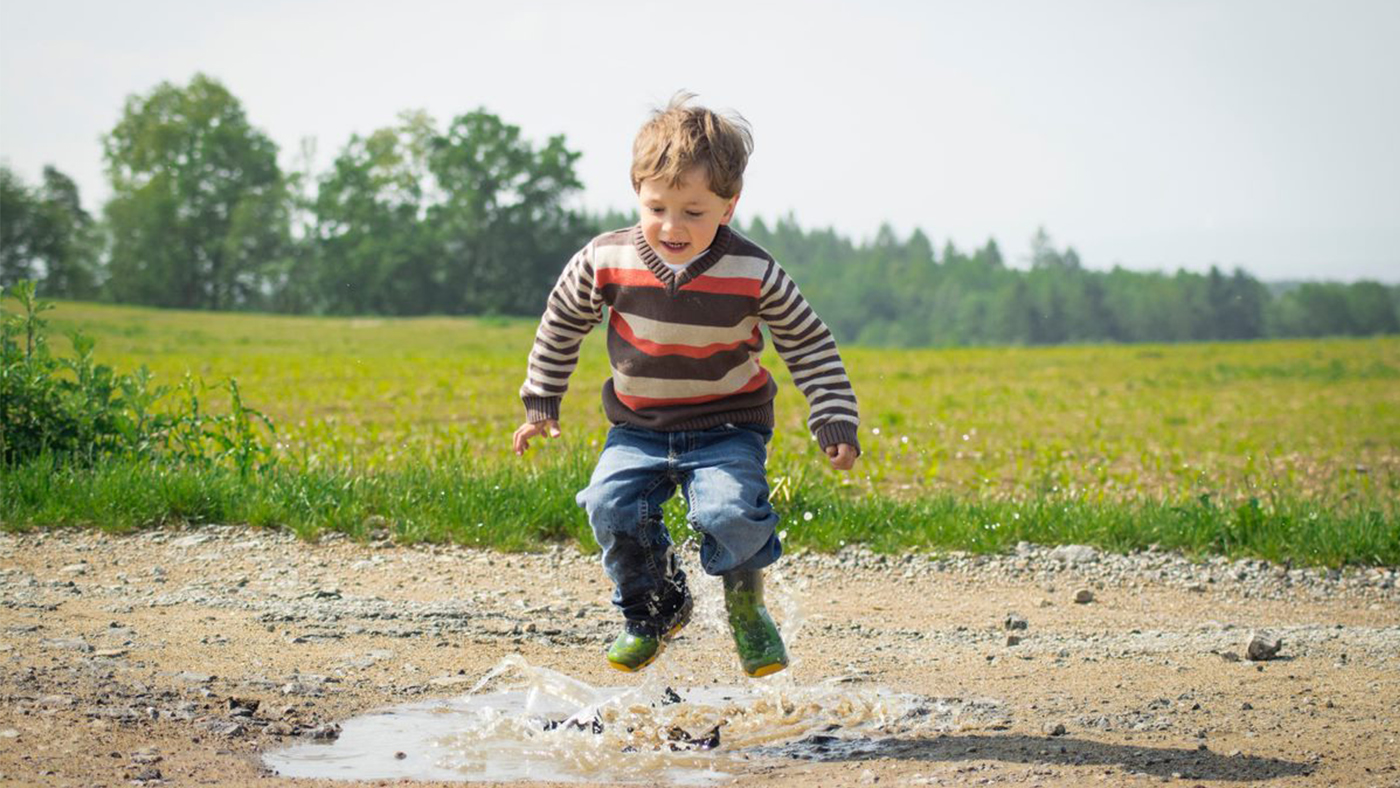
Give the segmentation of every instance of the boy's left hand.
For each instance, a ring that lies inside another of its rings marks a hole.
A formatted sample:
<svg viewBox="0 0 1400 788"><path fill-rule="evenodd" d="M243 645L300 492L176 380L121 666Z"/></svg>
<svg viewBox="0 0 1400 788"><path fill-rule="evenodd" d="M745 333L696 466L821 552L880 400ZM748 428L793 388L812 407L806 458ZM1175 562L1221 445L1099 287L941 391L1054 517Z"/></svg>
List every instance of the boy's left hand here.
<svg viewBox="0 0 1400 788"><path fill-rule="evenodd" d="M858 455L855 447L849 444L841 443L825 447L825 452L829 457L832 467L838 470L849 470L853 468Z"/></svg>

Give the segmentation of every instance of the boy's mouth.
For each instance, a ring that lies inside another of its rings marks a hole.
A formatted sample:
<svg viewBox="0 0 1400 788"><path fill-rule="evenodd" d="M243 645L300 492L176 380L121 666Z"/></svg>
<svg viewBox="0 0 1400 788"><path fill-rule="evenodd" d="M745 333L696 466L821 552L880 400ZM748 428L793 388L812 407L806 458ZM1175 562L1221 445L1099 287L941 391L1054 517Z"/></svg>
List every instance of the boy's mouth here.
<svg viewBox="0 0 1400 788"><path fill-rule="evenodd" d="M688 242L671 242L662 240L661 244L665 250L673 253L677 253L682 251L689 245Z"/></svg>

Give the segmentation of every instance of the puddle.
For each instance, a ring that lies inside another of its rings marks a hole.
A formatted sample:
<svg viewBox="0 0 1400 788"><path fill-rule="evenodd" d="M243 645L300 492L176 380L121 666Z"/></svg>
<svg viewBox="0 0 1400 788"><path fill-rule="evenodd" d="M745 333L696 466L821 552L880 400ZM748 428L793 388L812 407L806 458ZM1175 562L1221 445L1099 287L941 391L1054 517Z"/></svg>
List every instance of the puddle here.
<svg viewBox="0 0 1400 788"><path fill-rule="evenodd" d="M877 687L857 687L840 680L804 687L773 681L741 686L671 687L658 678L631 688L597 688L550 669L534 666L511 654L465 696L401 705L342 722L342 733L335 742L300 744L264 755L265 763L280 776L343 779L404 779L458 781L638 782L704 786L725 781L768 761L818 757L825 752L889 737L947 730L1005 716L999 704L921 697Z"/></svg>
<svg viewBox="0 0 1400 788"><path fill-rule="evenodd" d="M264 762L280 776L368 780L616 782L705 786L725 782L765 764L835 757L882 739L985 726L1008 716L1000 702L929 698L865 684L859 676L839 676L810 686L797 685L794 669L734 686L683 674L664 656L640 675L640 684L630 687L595 687L559 672L527 663L520 655L508 655L464 696L400 705L341 722L342 732L334 742L308 742L264 754ZM719 586L688 565L696 607L684 646L734 658ZM800 603L806 591L776 568L767 573L770 606L779 614L793 667L800 663L801 647L795 648L807 617ZM689 564L693 549L681 558Z"/></svg>

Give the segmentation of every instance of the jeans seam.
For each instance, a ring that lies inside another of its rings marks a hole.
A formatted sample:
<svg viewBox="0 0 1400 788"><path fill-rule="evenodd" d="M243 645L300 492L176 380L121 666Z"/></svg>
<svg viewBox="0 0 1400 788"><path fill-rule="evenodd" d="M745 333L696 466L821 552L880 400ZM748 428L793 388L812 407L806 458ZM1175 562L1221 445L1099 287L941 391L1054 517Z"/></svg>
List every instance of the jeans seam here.
<svg viewBox="0 0 1400 788"><path fill-rule="evenodd" d="M663 589L666 579L656 565L654 553L648 537L648 515L650 510L649 499L652 493L669 477L662 475L655 480L646 489L640 498L639 506L641 517L639 531L639 540L642 544L650 576L655 583L659 594ZM660 522L660 528L665 529L664 515Z"/></svg>

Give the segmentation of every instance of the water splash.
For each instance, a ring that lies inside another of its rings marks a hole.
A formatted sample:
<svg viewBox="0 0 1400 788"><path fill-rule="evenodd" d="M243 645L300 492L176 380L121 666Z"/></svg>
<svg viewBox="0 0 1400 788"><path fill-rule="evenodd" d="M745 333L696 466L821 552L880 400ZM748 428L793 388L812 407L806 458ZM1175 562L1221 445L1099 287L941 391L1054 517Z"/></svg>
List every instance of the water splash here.
<svg viewBox="0 0 1400 788"><path fill-rule="evenodd" d="M777 615L793 663L787 671L739 686L724 686L681 673L681 662L662 657L641 674L638 686L598 688L554 670L530 664L520 655L509 655L485 674L465 696L403 705L344 721L337 741L300 744L264 755L265 762L281 776L368 780L620 782L709 786L754 769L758 764L827 756L892 736L920 735L1005 719L1005 709L997 702L929 698L851 682L850 677L838 677L813 685L799 685L795 669L802 651L796 648L804 621L805 580L789 578L777 565L765 572L768 607ZM735 659L719 579L705 576L696 564L693 540L678 549L691 584L696 608L683 647ZM737 660L727 674L738 672Z"/></svg>
<svg viewBox="0 0 1400 788"><path fill-rule="evenodd" d="M484 676L470 694L458 698L407 704L346 721L336 742L301 744L264 755L265 762L281 776L356 779L424 779L457 781L658 782L707 786L752 769L759 762L812 756L812 742L850 741L865 742L894 735L909 735L956 726L965 706L876 687L856 687L836 681L806 687L768 682L739 686L672 687L664 670L651 674L636 688L599 688L510 654Z"/></svg>

